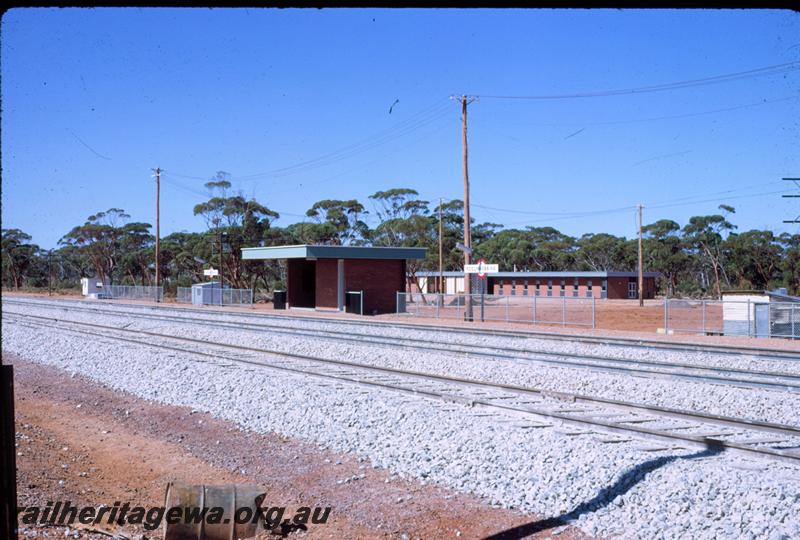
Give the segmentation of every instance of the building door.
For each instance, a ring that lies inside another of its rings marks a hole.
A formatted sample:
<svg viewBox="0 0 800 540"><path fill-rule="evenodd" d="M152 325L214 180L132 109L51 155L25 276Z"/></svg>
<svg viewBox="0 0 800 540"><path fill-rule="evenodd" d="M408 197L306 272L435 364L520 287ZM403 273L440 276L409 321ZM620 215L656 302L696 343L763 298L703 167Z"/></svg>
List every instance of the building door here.
<svg viewBox="0 0 800 540"><path fill-rule="evenodd" d="M768 303L759 303L754 305L755 317L755 337L770 337L770 307Z"/></svg>
<svg viewBox="0 0 800 540"><path fill-rule="evenodd" d="M638 297L638 287L637 282L633 281L629 281L628 284L628 299L637 299Z"/></svg>

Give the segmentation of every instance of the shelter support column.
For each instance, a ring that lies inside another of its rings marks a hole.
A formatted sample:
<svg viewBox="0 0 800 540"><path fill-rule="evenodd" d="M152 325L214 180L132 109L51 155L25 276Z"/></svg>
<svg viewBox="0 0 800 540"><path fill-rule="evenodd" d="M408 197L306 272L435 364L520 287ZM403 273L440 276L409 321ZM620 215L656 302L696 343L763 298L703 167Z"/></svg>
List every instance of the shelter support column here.
<svg viewBox="0 0 800 540"><path fill-rule="evenodd" d="M339 311L343 311L345 303L345 280L344 259L337 259L337 307Z"/></svg>

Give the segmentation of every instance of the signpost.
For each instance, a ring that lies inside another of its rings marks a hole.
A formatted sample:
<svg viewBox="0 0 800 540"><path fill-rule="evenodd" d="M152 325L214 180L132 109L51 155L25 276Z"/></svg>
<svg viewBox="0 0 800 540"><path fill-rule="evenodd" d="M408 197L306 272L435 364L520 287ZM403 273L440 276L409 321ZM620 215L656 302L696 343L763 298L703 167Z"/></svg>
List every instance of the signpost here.
<svg viewBox="0 0 800 540"><path fill-rule="evenodd" d="M479 259L477 264L471 264L465 265L464 270L465 274L478 274L479 279L485 279L487 274L499 272L499 264L489 264L483 259ZM484 322L485 293L486 286L483 282L481 289L481 321Z"/></svg>
<svg viewBox="0 0 800 540"><path fill-rule="evenodd" d="M203 272L204 276L211 277L213 277L219 275L219 271L217 269L211 268L209 269L205 269Z"/></svg>

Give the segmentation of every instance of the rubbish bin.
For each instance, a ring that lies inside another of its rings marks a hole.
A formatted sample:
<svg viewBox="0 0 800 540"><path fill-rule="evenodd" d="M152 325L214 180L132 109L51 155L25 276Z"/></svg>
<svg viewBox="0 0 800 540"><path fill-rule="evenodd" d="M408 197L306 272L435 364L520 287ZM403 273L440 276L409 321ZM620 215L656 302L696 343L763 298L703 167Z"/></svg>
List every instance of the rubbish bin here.
<svg viewBox="0 0 800 540"><path fill-rule="evenodd" d="M273 291L273 303L274 309L286 309L286 291Z"/></svg>

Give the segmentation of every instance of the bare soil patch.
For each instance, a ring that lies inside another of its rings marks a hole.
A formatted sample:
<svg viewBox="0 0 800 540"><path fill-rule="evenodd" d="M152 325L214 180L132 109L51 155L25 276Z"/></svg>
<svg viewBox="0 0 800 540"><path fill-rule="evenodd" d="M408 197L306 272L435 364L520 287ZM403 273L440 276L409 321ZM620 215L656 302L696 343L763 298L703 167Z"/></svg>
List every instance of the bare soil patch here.
<svg viewBox="0 0 800 540"><path fill-rule="evenodd" d="M189 409L156 404L111 390L85 378L4 354L4 362L15 365L15 382L17 435L18 499L19 506L45 505L49 501L68 500L74 505L97 506L121 501L144 506L162 506L167 481L178 480L194 484L254 484L264 487L271 506L332 506L329 522L289 534L293 538L482 538L523 527L505 535L509 538L545 538L562 528L559 523L542 522L538 516L492 507L474 497L393 477L390 473L350 456L323 450L309 442L267 434L246 433L234 425ZM147 531L135 525L109 526L104 523L90 528L160 539L162 531ZM64 527L22 527L20 537L65 537ZM82 528L71 529L70 538L109 538ZM559 533L557 539L585 538L581 532L571 527ZM363 474L365 478L343 483L345 479Z"/></svg>

